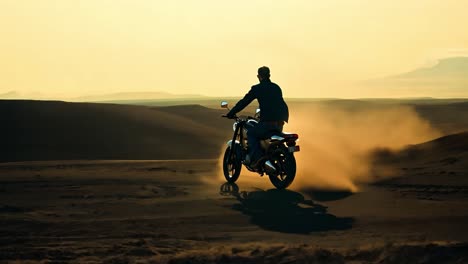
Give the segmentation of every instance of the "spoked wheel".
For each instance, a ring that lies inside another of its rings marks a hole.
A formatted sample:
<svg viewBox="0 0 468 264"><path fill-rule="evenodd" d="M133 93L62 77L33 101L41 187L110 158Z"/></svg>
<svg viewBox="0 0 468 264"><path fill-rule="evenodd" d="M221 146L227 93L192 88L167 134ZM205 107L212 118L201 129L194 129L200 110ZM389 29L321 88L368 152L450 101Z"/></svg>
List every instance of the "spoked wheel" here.
<svg viewBox="0 0 468 264"><path fill-rule="evenodd" d="M242 166L241 159L241 155L239 149L239 148L235 143L234 145L233 152L231 156L231 148L229 145L226 149L224 154L223 163L223 172L226 179L229 183L234 183L239 177L241 170Z"/></svg>
<svg viewBox="0 0 468 264"><path fill-rule="evenodd" d="M273 174L269 174L270 180L274 186L278 189L284 189L288 187L293 181L295 177L296 171L296 161L294 155L285 149L278 149L272 156L270 160L275 167L277 171Z"/></svg>

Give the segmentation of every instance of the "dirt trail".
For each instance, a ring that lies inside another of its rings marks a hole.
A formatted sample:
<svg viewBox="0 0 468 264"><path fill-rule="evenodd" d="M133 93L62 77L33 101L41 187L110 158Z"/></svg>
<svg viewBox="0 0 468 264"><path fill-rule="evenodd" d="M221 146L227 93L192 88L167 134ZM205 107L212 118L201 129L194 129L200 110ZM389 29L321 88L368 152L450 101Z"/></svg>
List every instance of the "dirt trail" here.
<svg viewBox="0 0 468 264"><path fill-rule="evenodd" d="M156 263L192 259L219 262L223 255L228 261L248 262L269 258L273 264L292 258L316 258L328 261L337 260L377 261L387 258L389 254L404 254L403 245L412 245L411 250L428 255L436 249L441 252L466 252L468 236L465 224L468 220L468 194L466 189L446 189L442 195L434 189L389 184L363 187L361 192L353 194L339 191L315 190L298 191L294 190L280 191L273 189L268 179L247 175L240 178L237 185L225 185L214 172L216 160L194 160L190 161L128 161L36 162L0 164L0 261L26 260L39 261L45 260L87 262L100 261L117 262L152 261ZM206 178L213 178L213 183L207 183ZM459 257L467 256L459 253Z"/></svg>

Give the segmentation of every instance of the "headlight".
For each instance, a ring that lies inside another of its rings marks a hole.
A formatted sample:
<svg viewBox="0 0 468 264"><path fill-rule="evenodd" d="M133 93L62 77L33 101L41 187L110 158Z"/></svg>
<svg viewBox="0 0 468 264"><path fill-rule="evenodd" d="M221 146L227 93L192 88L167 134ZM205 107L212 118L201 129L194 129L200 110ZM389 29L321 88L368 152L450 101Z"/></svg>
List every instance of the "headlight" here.
<svg viewBox="0 0 468 264"><path fill-rule="evenodd" d="M237 126L237 122L233 123L233 131L235 131Z"/></svg>

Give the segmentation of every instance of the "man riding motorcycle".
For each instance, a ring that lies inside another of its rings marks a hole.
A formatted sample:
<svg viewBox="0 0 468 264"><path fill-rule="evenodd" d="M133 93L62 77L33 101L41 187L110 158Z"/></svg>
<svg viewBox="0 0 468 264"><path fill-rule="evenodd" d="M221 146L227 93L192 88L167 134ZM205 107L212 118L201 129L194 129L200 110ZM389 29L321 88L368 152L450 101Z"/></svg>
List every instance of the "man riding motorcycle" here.
<svg viewBox="0 0 468 264"><path fill-rule="evenodd" d="M229 112L226 116L232 118L247 106L255 99L258 101L260 110L260 121L255 125L247 127L247 139L249 147L249 152L244 162L252 167L257 167L256 161L261 157L260 139L269 137L273 132L282 132L283 128L284 122L288 122L289 114L288 107L283 98L281 88L270 80L270 69L265 66L258 68L258 78L260 83L252 86L250 90Z"/></svg>

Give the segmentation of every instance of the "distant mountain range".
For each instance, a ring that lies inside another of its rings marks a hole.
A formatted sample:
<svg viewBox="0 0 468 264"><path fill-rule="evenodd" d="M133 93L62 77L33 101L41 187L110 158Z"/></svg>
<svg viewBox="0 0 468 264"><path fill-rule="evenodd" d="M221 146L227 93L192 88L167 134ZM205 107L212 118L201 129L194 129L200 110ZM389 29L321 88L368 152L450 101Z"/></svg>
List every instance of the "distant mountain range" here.
<svg viewBox="0 0 468 264"><path fill-rule="evenodd" d="M439 60L436 65L429 67L421 68L408 72L391 76L359 82L356 84L363 90L359 92L366 95L366 96L381 97L463 97L468 98L468 57L453 57ZM45 99L62 100L80 102L124 101L137 100L154 100L177 99L197 99L210 98L205 96L196 94L175 94L157 91L155 92L144 91L140 92L125 92L83 96L70 98L60 97L51 97L44 94L35 93L31 94L26 94L15 91L9 91L4 93L0 93L0 99ZM358 92L357 97L361 95Z"/></svg>
<svg viewBox="0 0 468 264"><path fill-rule="evenodd" d="M436 65L428 68L423 68L419 69L406 73L398 75L391 77L391 78L403 80L410 80L441 79L459 79L468 80L468 57L456 57L454 58L448 58L440 60Z"/></svg>
<svg viewBox="0 0 468 264"><path fill-rule="evenodd" d="M454 97L461 96L468 97L468 57L453 57L439 60L437 64L431 67L417 69L406 73L370 80L364 82L364 86L371 86L376 89L390 89L387 91L400 92L407 92L414 95L419 96Z"/></svg>
<svg viewBox="0 0 468 264"><path fill-rule="evenodd" d="M136 100L144 100L185 99L189 98L192 99L198 99L206 97L202 95L192 94L173 94L165 92L128 92L114 93L95 95L91 95L76 97L67 98L63 97L49 97L42 95L36 94L32 95L19 93L15 91L11 91L4 93L0 93L0 99L48 99L61 100L81 102L88 102L111 101Z"/></svg>
<svg viewBox="0 0 468 264"><path fill-rule="evenodd" d="M84 96L69 99L72 101L89 102L108 101L131 100L138 100L169 99L200 98L204 97L203 95L193 94L174 94L163 92L123 92L119 93L115 93L98 95Z"/></svg>

